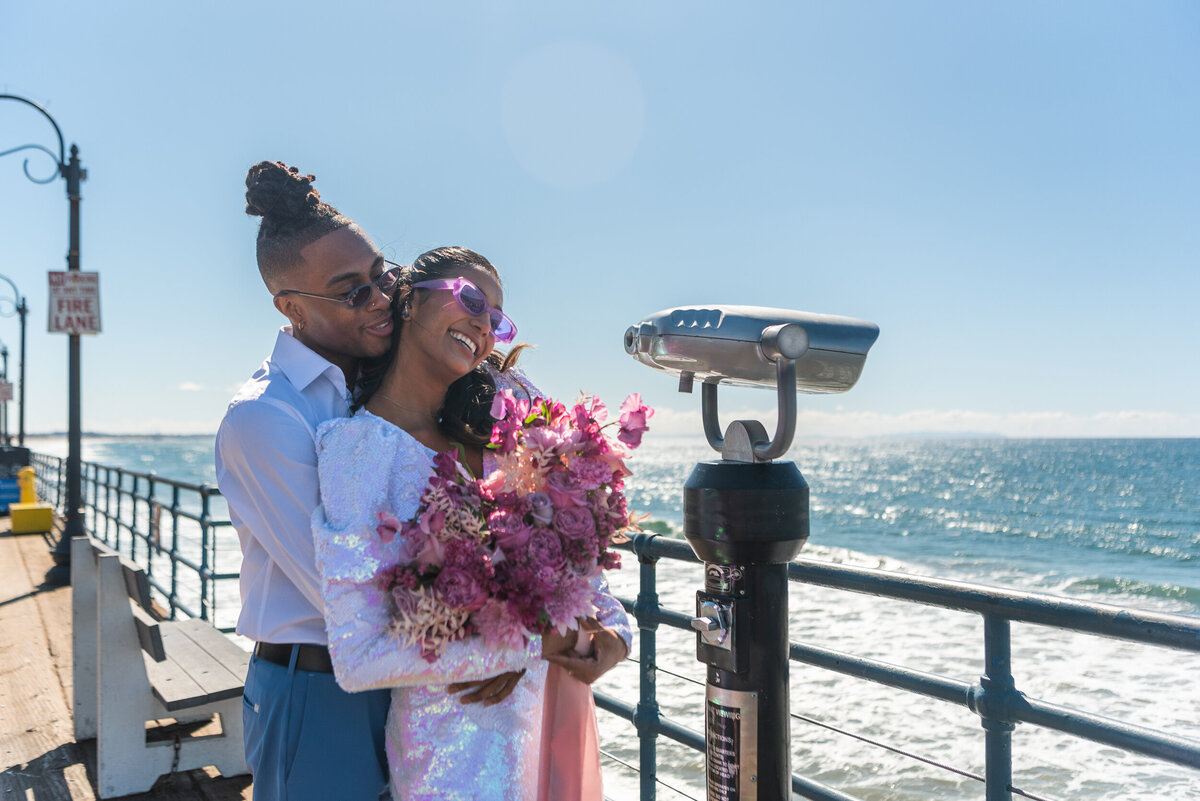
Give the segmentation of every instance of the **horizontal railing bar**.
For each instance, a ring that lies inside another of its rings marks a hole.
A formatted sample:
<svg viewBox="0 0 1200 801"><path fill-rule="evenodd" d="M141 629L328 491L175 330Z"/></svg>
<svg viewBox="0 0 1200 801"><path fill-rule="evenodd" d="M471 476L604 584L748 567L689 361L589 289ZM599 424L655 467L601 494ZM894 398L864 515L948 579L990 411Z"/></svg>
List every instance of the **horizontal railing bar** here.
<svg viewBox="0 0 1200 801"><path fill-rule="evenodd" d="M664 735L694 750L705 751L705 744L703 735L660 715L650 726L656 733ZM631 723L635 723L634 718L635 711L633 707L628 705L605 693L593 689L593 696L597 707L613 714Z"/></svg>
<svg viewBox="0 0 1200 801"><path fill-rule="evenodd" d="M972 684L898 666L864 657L860 657L808 644L789 642L789 659L891 687L966 706Z"/></svg>
<svg viewBox="0 0 1200 801"><path fill-rule="evenodd" d="M687 631L693 631L691 623L692 617L660 606L653 609L640 610L636 610L636 601L630 598L613 595L628 613L639 618L639 622L646 623L662 623L671 627Z"/></svg>
<svg viewBox="0 0 1200 801"><path fill-rule="evenodd" d="M1015 722L1024 722L1189 767L1200 767L1200 742L1177 736L1029 698L1021 694L1008 715ZM886 686L958 704L970 708L969 697L973 687L967 683L806 644L790 642L789 659L839 673L871 681Z"/></svg>
<svg viewBox="0 0 1200 801"><path fill-rule="evenodd" d="M632 551L640 557L659 558L664 558L694 563L700 562L688 543L682 539L650 533L637 533L630 536L627 542L614 543L613 547L618 549Z"/></svg>
<svg viewBox="0 0 1200 801"><path fill-rule="evenodd" d="M858 798L843 793L839 791L796 774L792 772L791 781L791 788L793 793L797 793L811 801L862 801Z"/></svg>
<svg viewBox="0 0 1200 801"><path fill-rule="evenodd" d="M1037 699L1028 699L1023 694L1013 706L1011 718L1111 746L1192 768L1200 769L1200 741L1190 739L1048 703Z"/></svg>
<svg viewBox="0 0 1200 801"><path fill-rule="evenodd" d="M944 608L995 615L1009 620L1036 624L1190 651L1200 652L1200 618L1130 609L1102 603L1078 601L1049 595L871 569L829 564L807 559L798 559L788 564L788 579L797 582L910 601Z"/></svg>

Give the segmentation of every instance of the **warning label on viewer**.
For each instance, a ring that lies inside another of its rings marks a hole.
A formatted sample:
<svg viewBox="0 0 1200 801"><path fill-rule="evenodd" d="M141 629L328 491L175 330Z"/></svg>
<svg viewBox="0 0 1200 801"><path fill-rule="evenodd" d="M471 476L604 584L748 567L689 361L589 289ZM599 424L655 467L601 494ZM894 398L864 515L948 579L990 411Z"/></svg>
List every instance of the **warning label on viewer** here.
<svg viewBox="0 0 1200 801"><path fill-rule="evenodd" d="M739 800L740 738L741 710L722 706L710 699L706 706L707 748L707 784L709 801L735 801Z"/></svg>

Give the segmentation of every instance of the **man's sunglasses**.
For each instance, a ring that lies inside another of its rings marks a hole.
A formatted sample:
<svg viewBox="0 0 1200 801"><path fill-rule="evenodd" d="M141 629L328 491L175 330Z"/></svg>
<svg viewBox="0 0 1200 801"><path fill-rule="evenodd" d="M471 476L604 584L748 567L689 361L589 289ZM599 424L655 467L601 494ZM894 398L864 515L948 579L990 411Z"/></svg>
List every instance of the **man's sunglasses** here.
<svg viewBox="0 0 1200 801"><path fill-rule="evenodd" d="M412 289L451 290L455 299L463 310L474 316L487 312L492 331L497 341L509 344L516 336L516 326L509 317L489 304L485 295L477 286L463 276L453 279L442 279L418 282L412 285Z"/></svg>
<svg viewBox="0 0 1200 801"><path fill-rule="evenodd" d="M357 308L368 305L377 287L386 296L390 298L398 286L403 267L390 262L384 262L393 266L382 273L370 283L355 287L343 295L335 296L330 296L295 290L283 290L275 294L276 297L292 294L324 299L345 304L351 308Z"/></svg>

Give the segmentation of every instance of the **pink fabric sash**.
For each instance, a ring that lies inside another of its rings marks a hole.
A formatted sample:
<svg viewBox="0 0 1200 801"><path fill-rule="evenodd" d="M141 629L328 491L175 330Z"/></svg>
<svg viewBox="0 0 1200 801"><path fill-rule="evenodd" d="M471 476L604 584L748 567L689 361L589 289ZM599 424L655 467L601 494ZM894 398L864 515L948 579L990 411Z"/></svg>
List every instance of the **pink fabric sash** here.
<svg viewBox="0 0 1200 801"><path fill-rule="evenodd" d="M548 668L544 708L538 801L603 801L598 733L595 708L590 686L574 678L558 665L550 664Z"/></svg>

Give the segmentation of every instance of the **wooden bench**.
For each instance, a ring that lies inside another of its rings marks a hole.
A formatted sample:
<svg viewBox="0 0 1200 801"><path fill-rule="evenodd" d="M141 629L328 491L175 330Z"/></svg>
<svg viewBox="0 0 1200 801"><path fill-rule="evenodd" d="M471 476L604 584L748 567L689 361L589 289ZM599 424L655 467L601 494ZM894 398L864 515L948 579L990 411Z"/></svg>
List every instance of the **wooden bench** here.
<svg viewBox="0 0 1200 801"><path fill-rule="evenodd" d="M242 690L250 656L204 620L162 621L154 614L148 579L144 570L90 537L77 537L72 542L72 573L74 638L75 738L97 737L97 793L102 799L146 791L164 774L213 765L226 777L247 773L242 732ZM209 720L217 715L221 733L148 741L147 722L171 719L179 723Z"/></svg>

